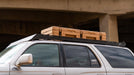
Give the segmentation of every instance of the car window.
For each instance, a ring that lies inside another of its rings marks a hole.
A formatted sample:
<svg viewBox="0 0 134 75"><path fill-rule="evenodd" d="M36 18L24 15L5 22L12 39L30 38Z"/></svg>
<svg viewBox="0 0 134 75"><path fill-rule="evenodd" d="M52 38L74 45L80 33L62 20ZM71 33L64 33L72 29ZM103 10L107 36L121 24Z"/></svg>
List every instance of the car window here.
<svg viewBox="0 0 134 75"><path fill-rule="evenodd" d="M97 67L95 68L100 67L100 64L96 57L90 49L88 47L89 51L88 49L89 53L89 55L91 63L91 66L89 67L95 67L93 68Z"/></svg>
<svg viewBox="0 0 134 75"><path fill-rule="evenodd" d="M113 68L134 68L134 57L130 51L126 49L121 48L109 47L99 46L95 46L104 56Z"/></svg>
<svg viewBox="0 0 134 75"><path fill-rule="evenodd" d="M31 53L33 56L33 63L29 65L25 65L25 66L40 67L58 67L59 65L59 58L58 45L54 44L37 44L33 45L26 50L24 54Z"/></svg>
<svg viewBox="0 0 134 75"><path fill-rule="evenodd" d="M99 65L98 61L94 55L90 50L88 47L82 46L68 45L63 45L64 53L65 53L66 65L68 67L100 67L100 63Z"/></svg>

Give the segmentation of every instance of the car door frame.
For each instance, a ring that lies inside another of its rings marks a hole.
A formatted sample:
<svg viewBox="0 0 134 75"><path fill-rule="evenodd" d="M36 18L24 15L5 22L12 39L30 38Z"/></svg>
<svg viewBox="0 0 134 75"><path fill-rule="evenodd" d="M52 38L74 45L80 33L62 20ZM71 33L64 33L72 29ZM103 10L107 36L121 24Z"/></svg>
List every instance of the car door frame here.
<svg viewBox="0 0 134 75"><path fill-rule="evenodd" d="M29 74L31 73L29 72L34 72L30 74L35 74L39 75L39 73L45 75L45 74L43 73L48 73L46 75L58 75L58 73L53 74L53 73L50 72L54 71L52 72L57 71L58 71L62 74L60 75L65 75L65 71L62 63L62 59L60 46L60 42L56 42L46 41L35 41L27 43L27 45L20 50L12 60L10 64L10 75L14 75L17 74L15 75L21 74L19 75L23 74L22 75L30 73ZM22 67L24 66L19 67L22 69L18 69L15 65L16 62L21 55L30 47L35 44L41 44L39 43L44 44L42 43L47 44L58 44L59 52L59 59L61 63L59 64L62 66L56 67ZM32 70L29 69L32 68ZM46 70L46 71L43 70L47 69ZM23 73L26 72L28 73Z"/></svg>
<svg viewBox="0 0 134 75"><path fill-rule="evenodd" d="M72 75L75 73L72 74L70 74L73 70L79 72L76 70L82 70L83 68L83 72L85 70L85 72L81 73L81 75L87 75L91 73L91 75L106 75L106 69L104 64L101 58L97 52L95 51L97 50L94 50L93 46L90 44L76 43L72 43L68 42L70 43L65 42L61 42L62 47L62 51L64 52L63 47L64 43L66 45L74 45L78 46L76 45L81 46L85 46L89 48L95 56L96 57L98 61L101 66L100 68L94 68L88 67L90 68L86 68L82 67L84 68L80 67L67 67L66 65L65 58L66 60L65 55L65 53L62 54L64 54L64 58L63 56L64 60L64 65L66 73L66 75ZM69 74L67 70L69 70L70 73ZM93 69L94 69L94 70L93 71ZM87 70L87 73L86 71ZM98 71L97 72L97 70L98 70ZM88 72L89 71L91 72ZM101 72L98 72L99 71ZM94 74L95 73L97 74ZM77 74L75 74L75 75L76 75Z"/></svg>

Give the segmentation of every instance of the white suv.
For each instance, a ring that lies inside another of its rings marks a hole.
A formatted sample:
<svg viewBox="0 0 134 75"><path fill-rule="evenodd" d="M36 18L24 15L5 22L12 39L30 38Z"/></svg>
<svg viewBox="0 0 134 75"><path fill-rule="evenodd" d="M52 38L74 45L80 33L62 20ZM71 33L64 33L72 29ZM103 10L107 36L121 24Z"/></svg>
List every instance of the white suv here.
<svg viewBox="0 0 134 75"><path fill-rule="evenodd" d="M69 42L65 42L49 40L45 40L39 39L41 40L37 40L27 41L34 37L37 35L33 35L31 36L13 43L8 46L0 55L0 75L134 75L134 56L132 52L128 48L124 47L108 45L92 44L87 43Z"/></svg>

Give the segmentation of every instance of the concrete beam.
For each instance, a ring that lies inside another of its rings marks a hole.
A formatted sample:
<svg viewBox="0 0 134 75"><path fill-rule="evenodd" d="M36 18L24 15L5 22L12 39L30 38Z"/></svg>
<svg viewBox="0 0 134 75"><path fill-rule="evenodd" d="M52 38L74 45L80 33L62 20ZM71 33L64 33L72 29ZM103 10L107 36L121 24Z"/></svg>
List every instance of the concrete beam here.
<svg viewBox="0 0 134 75"><path fill-rule="evenodd" d="M63 10L67 9L67 0L0 0L0 8L17 8L22 9L20 8L24 9L22 8L29 9L47 9L52 10L50 9L59 10Z"/></svg>
<svg viewBox="0 0 134 75"><path fill-rule="evenodd" d="M118 42L119 41L118 38L118 30L117 21L117 17L116 16L108 15L104 15L100 17L100 22L99 20L100 24L100 31L105 32L106 32L107 36L107 40L109 41L113 41Z"/></svg>
<svg viewBox="0 0 134 75"><path fill-rule="evenodd" d="M124 14L130 12L134 12L133 9L134 11L134 0L0 0L0 6L1 10L3 8L15 8L22 9L20 8L25 9L31 9L46 10L56 10L69 11L73 11L88 12L106 13L111 14Z"/></svg>

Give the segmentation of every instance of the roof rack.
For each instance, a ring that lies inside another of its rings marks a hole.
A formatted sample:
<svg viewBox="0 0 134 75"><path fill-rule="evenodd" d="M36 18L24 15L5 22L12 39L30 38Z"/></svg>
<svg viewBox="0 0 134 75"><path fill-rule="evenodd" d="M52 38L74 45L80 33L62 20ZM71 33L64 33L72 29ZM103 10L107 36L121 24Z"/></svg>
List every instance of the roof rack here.
<svg viewBox="0 0 134 75"><path fill-rule="evenodd" d="M126 45L126 43L124 42L120 43L116 42L102 41L96 40L85 39L77 38L73 38L60 36L48 35L37 34L29 41L40 40L40 39L47 40L57 40L69 42L76 42L83 43L96 44L107 45L118 46L125 47Z"/></svg>

